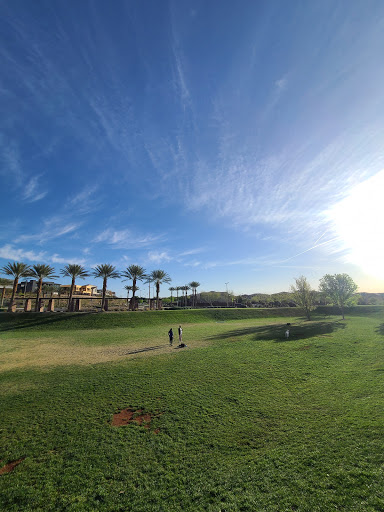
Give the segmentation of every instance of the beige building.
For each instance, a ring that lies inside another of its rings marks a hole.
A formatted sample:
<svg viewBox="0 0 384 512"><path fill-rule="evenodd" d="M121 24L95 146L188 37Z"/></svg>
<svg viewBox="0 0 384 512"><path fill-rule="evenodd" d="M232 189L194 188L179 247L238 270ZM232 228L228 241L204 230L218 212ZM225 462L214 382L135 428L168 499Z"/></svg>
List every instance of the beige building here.
<svg viewBox="0 0 384 512"><path fill-rule="evenodd" d="M97 290L97 286L87 284L85 285L75 285L73 294L77 295L96 296L98 295ZM60 293L62 294L69 295L70 291L71 285L61 285L60 289Z"/></svg>

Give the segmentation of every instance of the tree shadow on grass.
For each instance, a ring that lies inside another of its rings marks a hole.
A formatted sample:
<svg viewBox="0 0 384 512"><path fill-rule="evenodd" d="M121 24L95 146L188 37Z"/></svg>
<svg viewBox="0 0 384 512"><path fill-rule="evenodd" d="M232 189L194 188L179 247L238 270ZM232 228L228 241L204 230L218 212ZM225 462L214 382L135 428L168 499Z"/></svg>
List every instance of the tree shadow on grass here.
<svg viewBox="0 0 384 512"><path fill-rule="evenodd" d="M255 327L249 327L242 329L238 329L210 337L211 340L219 340L235 338L243 336L252 335L254 340L272 340L276 342L283 342L292 340L305 339L320 336L331 337L334 332L345 327L345 323L338 321L331 322L322 321L318 322L311 322L287 326L287 324L274 324ZM289 329L289 338L284 337L287 329Z"/></svg>
<svg viewBox="0 0 384 512"><path fill-rule="evenodd" d="M384 324L379 325L376 329L376 333L377 333L384 336Z"/></svg>
<svg viewBox="0 0 384 512"><path fill-rule="evenodd" d="M91 327L89 320L84 318L96 313L25 313L27 314L2 313L0 316L0 332L15 331L23 329L38 328L55 327L73 329L84 327Z"/></svg>

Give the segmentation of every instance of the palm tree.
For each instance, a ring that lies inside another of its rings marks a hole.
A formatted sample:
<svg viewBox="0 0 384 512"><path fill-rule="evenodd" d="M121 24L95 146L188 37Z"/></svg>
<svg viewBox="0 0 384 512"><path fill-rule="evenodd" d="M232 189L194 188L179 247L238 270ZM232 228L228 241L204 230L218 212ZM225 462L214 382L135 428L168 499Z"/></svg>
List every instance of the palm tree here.
<svg viewBox="0 0 384 512"><path fill-rule="evenodd" d="M185 293L185 296L184 305L187 306L188 299L187 298L187 294L190 289L190 286L189 285L185 285L184 284L183 289Z"/></svg>
<svg viewBox="0 0 384 512"><path fill-rule="evenodd" d="M173 302L173 291L177 290L176 289L175 287L169 287L169 291L171 291L171 305Z"/></svg>
<svg viewBox="0 0 384 512"><path fill-rule="evenodd" d="M39 301L41 293L42 293L43 279L50 278L56 278L59 276L54 275L55 270L52 266L44 264L36 264L32 266L30 275L38 280L36 295L36 300L35 309L36 313L39 309Z"/></svg>
<svg viewBox="0 0 384 512"><path fill-rule="evenodd" d="M192 289L193 297L193 307L196 307L197 299L197 289L200 285L200 283L196 281L193 281L189 283L189 285Z"/></svg>
<svg viewBox="0 0 384 512"><path fill-rule="evenodd" d="M19 262L13 262L15 263L8 262L8 264L1 268L0 271L3 274L11 276L14 278L13 285L12 293L10 301L8 308L8 312L11 312L13 307L14 299L19 279L23 277L29 277L31 272L31 267L25 263Z"/></svg>
<svg viewBox="0 0 384 512"><path fill-rule="evenodd" d="M127 291L127 305L129 305L129 294L133 287L130 285L125 285L124 287Z"/></svg>
<svg viewBox="0 0 384 512"><path fill-rule="evenodd" d="M186 301L185 303L186 286L184 285L179 287L182 293L181 303L182 307L184 303L184 307L185 305Z"/></svg>
<svg viewBox="0 0 384 512"><path fill-rule="evenodd" d="M116 267L110 264L102 264L96 266L93 270L92 275L96 278L103 278L102 298L101 307L102 312L105 308L105 300L107 288L107 281L110 277L112 279L121 277L119 272L116 271Z"/></svg>
<svg viewBox="0 0 384 512"><path fill-rule="evenodd" d="M183 288L179 286L178 286L176 287L177 297L177 306L179 306L179 296L178 298L179 291Z"/></svg>
<svg viewBox="0 0 384 512"><path fill-rule="evenodd" d="M77 277L83 279L89 276L89 274L84 267L78 264L67 264L61 272L61 275L65 277L69 277L72 279L69 298L68 303L68 311L70 311L72 302L73 293L75 286L75 281Z"/></svg>
<svg viewBox="0 0 384 512"><path fill-rule="evenodd" d="M150 277L151 281L155 283L156 287L156 308L159 309L159 297L160 285L164 283L168 283L172 281L170 277L165 271L161 270L155 270L151 272Z"/></svg>
<svg viewBox="0 0 384 512"><path fill-rule="evenodd" d="M138 289L136 285L137 281L143 281L147 278L146 271L144 268L138 265L132 264L123 272L120 274L128 279L132 280L132 289L131 310L135 309L135 294Z"/></svg>

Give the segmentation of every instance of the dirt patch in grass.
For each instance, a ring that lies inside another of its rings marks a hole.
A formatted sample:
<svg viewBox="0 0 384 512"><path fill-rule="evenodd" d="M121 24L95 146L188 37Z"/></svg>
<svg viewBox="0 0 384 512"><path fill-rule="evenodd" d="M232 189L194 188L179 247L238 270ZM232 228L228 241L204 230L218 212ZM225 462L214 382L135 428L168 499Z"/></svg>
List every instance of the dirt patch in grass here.
<svg viewBox="0 0 384 512"><path fill-rule="evenodd" d="M161 413L153 413L145 412L141 409L137 410L129 408L126 408L113 415L111 425L115 427L119 427L134 423L138 425L142 426L147 429L150 429L151 422L154 417L158 417ZM155 434L159 433L160 429L158 428L153 431Z"/></svg>
<svg viewBox="0 0 384 512"><path fill-rule="evenodd" d="M6 474L9 473L26 458L24 457L17 460L13 461L12 461L6 464L2 467L0 469L0 475ZM0 461L0 465L2 463L1 459Z"/></svg>

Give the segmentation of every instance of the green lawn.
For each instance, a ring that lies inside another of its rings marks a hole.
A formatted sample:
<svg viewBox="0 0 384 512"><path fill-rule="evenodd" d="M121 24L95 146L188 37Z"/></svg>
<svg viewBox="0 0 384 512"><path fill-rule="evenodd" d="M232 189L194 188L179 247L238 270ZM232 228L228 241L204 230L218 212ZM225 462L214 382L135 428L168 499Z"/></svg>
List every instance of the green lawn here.
<svg viewBox="0 0 384 512"><path fill-rule="evenodd" d="M315 315L312 323L292 316L295 310L267 311L240 310L176 311L142 313L15 315L0 314L0 469L9 462L24 459L11 472L0 475L0 511L137 511L141 512L308 511L384 511L384 396L384 307L353 309L344 321L327 309ZM151 425L111 426L112 415L125 408L152 414ZM175 331L180 322L184 328L185 349L169 348L166 333L171 325ZM286 322L291 322L291 337L285 341Z"/></svg>

